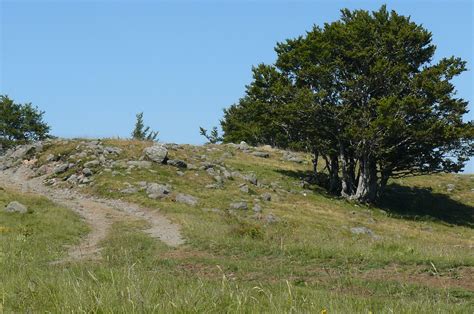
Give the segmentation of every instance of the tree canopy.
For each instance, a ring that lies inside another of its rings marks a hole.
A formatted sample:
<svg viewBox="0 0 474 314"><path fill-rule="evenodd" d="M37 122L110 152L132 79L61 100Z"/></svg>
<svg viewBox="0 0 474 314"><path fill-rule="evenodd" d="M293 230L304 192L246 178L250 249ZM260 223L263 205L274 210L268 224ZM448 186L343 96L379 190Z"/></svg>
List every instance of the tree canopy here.
<svg viewBox="0 0 474 314"><path fill-rule="evenodd" d="M6 95L0 95L0 146L5 148L10 147L16 144L23 144L31 141L47 139L50 128L43 120L44 113L30 103L22 104L16 103Z"/></svg>
<svg viewBox="0 0 474 314"><path fill-rule="evenodd" d="M139 140L154 141L158 141L158 137L159 133L160 132L151 130L149 126L145 127L143 119L143 112L139 112L141 113L136 114L136 119L135 126L131 134L133 139Z"/></svg>
<svg viewBox="0 0 474 314"><path fill-rule="evenodd" d="M432 34L422 26L382 6L377 12L342 10L340 20L313 28L303 36L278 43L276 47L277 59L274 65L260 65L253 68L253 81L247 86L245 96L225 111L222 125L225 142L244 140L252 144L266 144L310 151L325 160L329 174L329 190L348 198L373 203L383 190L389 178L435 172L458 172L462 169L466 160L473 155L474 123L462 121L469 102L457 97L452 79L466 70L466 62L456 57L443 58L437 62L432 62L436 47L432 42Z"/></svg>

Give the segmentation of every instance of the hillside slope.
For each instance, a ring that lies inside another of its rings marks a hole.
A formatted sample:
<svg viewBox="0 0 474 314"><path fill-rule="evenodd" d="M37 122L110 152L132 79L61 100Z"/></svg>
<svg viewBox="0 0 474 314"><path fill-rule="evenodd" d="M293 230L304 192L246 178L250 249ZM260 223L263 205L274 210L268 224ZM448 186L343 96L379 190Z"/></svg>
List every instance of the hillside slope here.
<svg viewBox="0 0 474 314"><path fill-rule="evenodd" d="M1 308L7 311L44 310L54 311L185 312L319 312L326 309L329 313L366 312L449 312L472 313L474 306L474 175L437 175L411 178L391 182L386 195L376 207L367 207L329 196L320 188L305 181L312 167L309 156L265 147L254 148L243 145L211 145L199 146L166 144L168 162L161 164L165 151L146 149L151 143L110 139L98 141L84 140L58 140L22 147L1 158L0 207L18 199L31 209L27 214L0 212L0 254ZM108 228L94 245L93 254L71 254L71 247L77 247L98 227L84 219L90 204L84 202L78 211L68 205L67 198L73 201L92 200L111 205L103 210L97 209L108 222ZM154 227L150 215L158 215L179 229L181 241L170 246L146 232ZM12 179L20 174L28 174L31 178L23 177L23 185ZM61 200L56 193L69 193ZM130 208L136 208L136 214L128 215Z"/></svg>

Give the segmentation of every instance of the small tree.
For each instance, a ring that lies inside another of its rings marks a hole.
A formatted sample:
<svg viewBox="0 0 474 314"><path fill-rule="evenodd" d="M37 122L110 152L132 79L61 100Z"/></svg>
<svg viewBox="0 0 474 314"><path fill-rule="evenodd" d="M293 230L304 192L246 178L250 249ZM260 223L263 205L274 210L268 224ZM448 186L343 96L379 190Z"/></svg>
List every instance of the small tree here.
<svg viewBox="0 0 474 314"><path fill-rule="evenodd" d="M132 133L132 138L137 140L156 141L158 140L158 136L159 132L157 131L152 131L149 126L145 127L143 119L143 112L141 112L136 115L136 120L135 127Z"/></svg>
<svg viewBox="0 0 474 314"><path fill-rule="evenodd" d="M217 127L214 126L209 135L208 132L208 131L202 127L200 127L200 135L204 136L211 144L215 144L219 142L222 142L223 138L220 136L219 135Z"/></svg>
<svg viewBox="0 0 474 314"><path fill-rule="evenodd" d="M14 103L14 101L5 95L0 95L0 146L5 148L10 147L16 144L22 144L37 140L42 140L50 136L48 134L50 128L43 120L44 111L39 111L37 107L33 107L31 103L21 104Z"/></svg>

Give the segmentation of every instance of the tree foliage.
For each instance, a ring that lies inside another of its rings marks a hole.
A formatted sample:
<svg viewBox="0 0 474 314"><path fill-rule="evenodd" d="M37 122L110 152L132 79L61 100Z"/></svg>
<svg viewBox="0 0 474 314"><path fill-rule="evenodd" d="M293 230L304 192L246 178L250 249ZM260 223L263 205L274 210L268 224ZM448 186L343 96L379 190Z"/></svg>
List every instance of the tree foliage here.
<svg viewBox="0 0 474 314"><path fill-rule="evenodd" d="M18 144L23 144L31 141L42 140L48 137L48 133L50 128L43 120L44 113L30 103L22 104L16 103L6 95L0 95L0 147L9 147Z"/></svg>
<svg viewBox="0 0 474 314"><path fill-rule="evenodd" d="M207 130L202 127L200 127L200 135L204 136L208 141L209 143L214 144L221 142L222 142L223 139L219 134L218 130L216 126L214 126L209 134L208 135L208 130Z"/></svg>
<svg viewBox="0 0 474 314"><path fill-rule="evenodd" d="M143 119L143 112L141 112L136 115L136 121L134 129L132 132L132 138L138 140L154 141L158 141L158 137L159 133L160 132L151 130L149 126L145 127Z"/></svg>
<svg viewBox="0 0 474 314"><path fill-rule="evenodd" d="M260 65L253 69L253 82L246 87L246 95L225 111L222 123L225 142L244 140L254 144L270 144L276 146L298 148L312 152L326 161L330 179L329 189L346 197L364 202L374 202L383 189L389 178L435 172L459 172L473 152L473 122L463 122L463 116L467 111L467 101L457 97L452 79L466 70L466 62L456 57L443 58L436 63L432 61L436 49L429 31L394 11L390 12L383 5L377 12L341 10L341 20L320 27L316 26L304 36L278 43L275 49L278 57L275 65Z"/></svg>

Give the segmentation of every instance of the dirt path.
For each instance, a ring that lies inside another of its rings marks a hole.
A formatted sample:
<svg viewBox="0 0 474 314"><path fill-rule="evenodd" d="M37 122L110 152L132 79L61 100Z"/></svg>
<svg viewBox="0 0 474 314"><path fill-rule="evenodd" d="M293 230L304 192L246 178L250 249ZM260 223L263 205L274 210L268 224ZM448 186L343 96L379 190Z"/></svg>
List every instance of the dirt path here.
<svg viewBox="0 0 474 314"><path fill-rule="evenodd" d="M0 185L7 188L19 190L26 193L31 193L46 197L52 201L62 206L69 208L81 216L90 227L92 231L76 246L70 247L69 252L69 257L65 260L59 262L82 259L96 259L100 258L100 242L105 239L113 223L130 218L146 220L150 224L150 228L144 231L151 236L159 239L170 246L177 246L185 242L181 236L179 226L170 222L164 215L155 210L145 208L118 200L109 200L86 196L69 189L56 189L43 185L43 177L39 177L33 178L31 169L26 166L20 166L19 168L0 171Z"/></svg>

